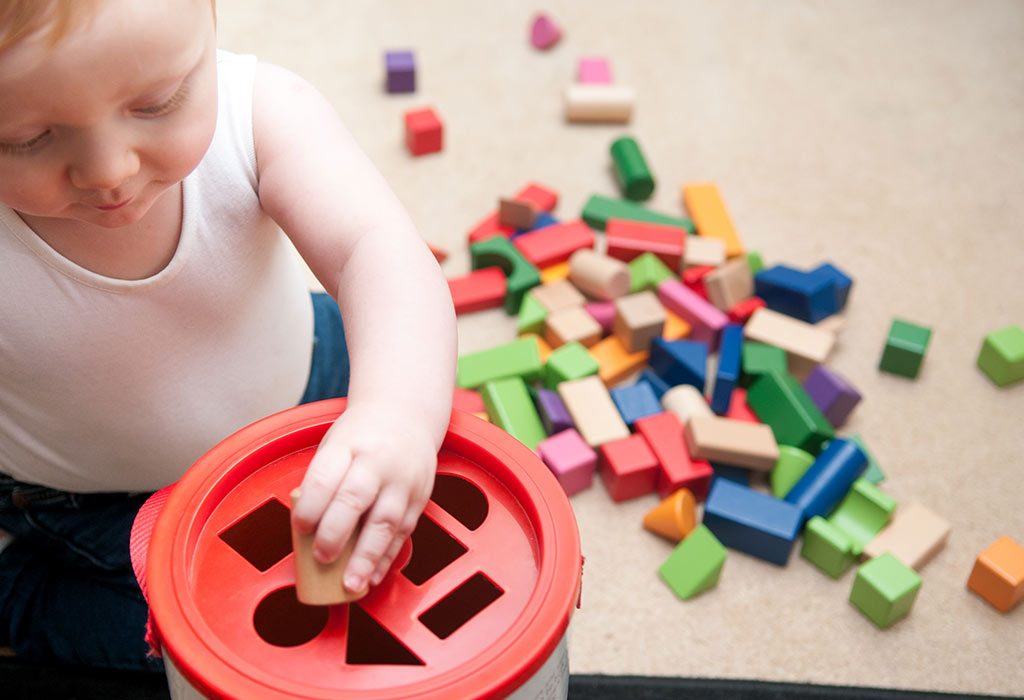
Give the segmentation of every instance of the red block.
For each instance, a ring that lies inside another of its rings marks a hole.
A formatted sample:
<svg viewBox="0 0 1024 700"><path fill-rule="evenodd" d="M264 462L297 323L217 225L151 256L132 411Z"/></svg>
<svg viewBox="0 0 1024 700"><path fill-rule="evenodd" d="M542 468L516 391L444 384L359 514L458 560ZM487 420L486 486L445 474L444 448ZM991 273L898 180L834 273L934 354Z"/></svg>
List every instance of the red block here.
<svg viewBox="0 0 1024 700"><path fill-rule="evenodd" d="M629 437L605 443L599 447L599 469L601 477L612 499L617 502L649 494L655 490L658 476L658 460L642 436L633 434Z"/></svg>
<svg viewBox="0 0 1024 700"><path fill-rule="evenodd" d="M507 277L500 267L488 267L476 270L464 276L447 280L457 314L465 313L502 306L507 289Z"/></svg>
<svg viewBox="0 0 1024 700"><path fill-rule="evenodd" d="M705 276L716 269L714 266L694 266L684 270L681 279L686 286L706 300L708 300L708 296L705 288L704 279Z"/></svg>
<svg viewBox="0 0 1024 700"><path fill-rule="evenodd" d="M710 464L704 460L696 460L692 458L683 436L683 424L673 412L664 412L639 419L633 424L638 434L643 436L656 456L659 465L657 487L658 494L663 498L678 489L685 487L692 492L696 500L700 502L706 499L713 473Z"/></svg>
<svg viewBox="0 0 1024 700"><path fill-rule="evenodd" d="M519 236L513 240L513 243L526 259L538 267L545 267L566 261L577 249L594 247L594 233L584 221L573 221L553 225Z"/></svg>
<svg viewBox="0 0 1024 700"><path fill-rule="evenodd" d="M684 252L687 233L685 229L661 224L615 219L609 219L605 230L608 255L627 262L646 252L652 252L674 272L679 270Z"/></svg>
<svg viewBox="0 0 1024 700"><path fill-rule="evenodd" d="M733 391L728 409L725 415L725 417L748 422L757 423L761 423L757 416L749 407L747 401L747 390L742 388L736 387Z"/></svg>
<svg viewBox="0 0 1024 700"><path fill-rule="evenodd" d="M472 390L456 387L454 391L453 404L453 408L462 411L470 413L477 413L486 411L485 405L481 396L478 392Z"/></svg>
<svg viewBox="0 0 1024 700"><path fill-rule="evenodd" d="M404 116L406 145L412 156L418 156L442 150L443 133L443 125L434 110L429 108L407 111Z"/></svg>
<svg viewBox="0 0 1024 700"><path fill-rule="evenodd" d="M755 296L736 303L728 312L729 319L732 323L741 324L745 324L755 311L766 306L766 302L762 299Z"/></svg>
<svg viewBox="0 0 1024 700"><path fill-rule="evenodd" d="M557 204L558 200L558 193L543 186L535 183L528 183L524 188L514 195L513 199L523 202L531 204L539 211L551 212Z"/></svg>

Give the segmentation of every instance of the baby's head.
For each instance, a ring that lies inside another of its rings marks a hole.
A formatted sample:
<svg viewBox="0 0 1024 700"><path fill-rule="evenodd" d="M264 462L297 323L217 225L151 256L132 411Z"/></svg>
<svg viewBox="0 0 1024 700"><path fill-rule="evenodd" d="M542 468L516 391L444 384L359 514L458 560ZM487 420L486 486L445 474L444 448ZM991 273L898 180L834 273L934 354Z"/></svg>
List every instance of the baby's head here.
<svg viewBox="0 0 1024 700"><path fill-rule="evenodd" d="M194 169L207 150L216 121L216 69L213 13L210 0L0 0L0 200L26 217L72 219L108 228L139 222L159 196Z"/></svg>

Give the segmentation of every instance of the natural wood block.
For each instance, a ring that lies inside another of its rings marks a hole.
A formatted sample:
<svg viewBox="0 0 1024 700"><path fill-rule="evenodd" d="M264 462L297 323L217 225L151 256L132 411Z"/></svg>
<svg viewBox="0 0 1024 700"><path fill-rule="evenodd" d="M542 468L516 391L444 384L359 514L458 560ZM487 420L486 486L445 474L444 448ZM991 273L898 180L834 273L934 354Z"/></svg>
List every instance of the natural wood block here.
<svg viewBox="0 0 1024 700"><path fill-rule="evenodd" d="M662 397L662 405L666 410L675 414L684 426L693 418L697 416L713 417L715 415L709 406L703 394L694 385L682 384L669 389Z"/></svg>
<svg viewBox="0 0 1024 700"><path fill-rule="evenodd" d="M754 292L754 281L749 266L745 257L736 257L709 273L703 278L704 286L710 302L720 310L727 312L738 303L752 296Z"/></svg>
<svg viewBox="0 0 1024 700"><path fill-rule="evenodd" d="M569 280L581 291L591 297L600 299L609 300L624 296L630 292L630 276L628 264L588 249L582 249L575 252L569 259L570 269Z"/></svg>
<svg viewBox="0 0 1024 700"><path fill-rule="evenodd" d="M778 459L779 453L778 446L770 426L715 416L695 416L686 425L684 432L691 455L695 458L762 471L770 471Z"/></svg>
<svg viewBox="0 0 1024 700"><path fill-rule="evenodd" d="M726 259L726 248L724 243L716 238L692 237L688 238L684 252L684 266L711 266L716 267L723 264Z"/></svg>
<svg viewBox="0 0 1024 700"><path fill-rule="evenodd" d="M586 378L564 382L558 385L557 390L572 418L578 431L589 445L596 447L607 442L628 437L630 432L614 404L606 387L599 377L591 376Z"/></svg>
<svg viewBox="0 0 1024 700"><path fill-rule="evenodd" d="M570 342L578 342L585 346L593 345L601 339L601 327L593 317L581 306L561 309L548 315L545 323L545 338L553 349Z"/></svg>
<svg viewBox="0 0 1024 700"><path fill-rule="evenodd" d="M822 363L827 360L836 342L835 335L799 320L776 312L763 307L754 313L744 328L744 334L747 339L782 348L792 357L812 363Z"/></svg>
<svg viewBox="0 0 1024 700"><path fill-rule="evenodd" d="M864 547L864 554L871 559L888 551L905 564L918 571L945 545L951 530L948 522L924 506L918 503L912 503L898 509L891 523Z"/></svg>
<svg viewBox="0 0 1024 700"><path fill-rule="evenodd" d="M631 118L635 98L633 89L615 84L575 84L568 87L565 94L565 119L571 123L628 123Z"/></svg>
<svg viewBox="0 0 1024 700"><path fill-rule="evenodd" d="M646 291L621 297L615 301L615 318L613 324L613 334L621 340L624 347L630 352L645 351L649 349L651 341L662 334L666 319L666 311L653 292Z"/></svg>
<svg viewBox="0 0 1024 700"><path fill-rule="evenodd" d="M512 227L518 229L528 229L534 226L538 212L536 207L530 203L513 199L503 198L499 200L498 221L500 225Z"/></svg>
<svg viewBox="0 0 1024 700"><path fill-rule="evenodd" d="M338 559L328 564L322 564L313 557L314 534L300 534L292 527L292 539L296 572L296 594L299 601L307 605L332 605L350 602L362 598L368 593L369 587L357 593L350 592L343 585L344 572L351 556L360 531L356 530L349 539ZM291 502L293 509L302 491L297 488L291 492Z"/></svg>
<svg viewBox="0 0 1024 700"><path fill-rule="evenodd" d="M583 306L586 300L573 284L566 280L562 280L535 287L531 291L536 300L550 312L555 312L567 308Z"/></svg>

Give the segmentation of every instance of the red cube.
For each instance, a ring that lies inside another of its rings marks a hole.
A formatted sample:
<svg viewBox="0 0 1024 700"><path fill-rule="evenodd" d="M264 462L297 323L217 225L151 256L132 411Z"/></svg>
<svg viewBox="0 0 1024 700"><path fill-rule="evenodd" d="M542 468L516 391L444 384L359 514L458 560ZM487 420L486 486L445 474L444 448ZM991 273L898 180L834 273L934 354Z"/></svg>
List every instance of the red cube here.
<svg viewBox="0 0 1024 700"><path fill-rule="evenodd" d="M629 437L608 442L600 446L599 473L612 499L617 502L645 495L655 491L658 475L658 461L643 436L634 434Z"/></svg>
<svg viewBox="0 0 1024 700"><path fill-rule="evenodd" d="M404 116L406 145L412 156L418 156L441 151L443 139L443 125L439 118L431 107L407 111Z"/></svg>

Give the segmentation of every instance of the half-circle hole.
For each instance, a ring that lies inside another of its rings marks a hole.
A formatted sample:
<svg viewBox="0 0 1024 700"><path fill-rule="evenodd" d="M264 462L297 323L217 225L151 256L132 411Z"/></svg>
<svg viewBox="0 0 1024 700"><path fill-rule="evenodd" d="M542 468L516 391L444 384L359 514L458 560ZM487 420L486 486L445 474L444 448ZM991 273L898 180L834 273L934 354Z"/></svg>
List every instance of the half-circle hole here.
<svg viewBox="0 0 1024 700"><path fill-rule="evenodd" d="M294 585L276 590L268 595L260 602L255 611L253 621L256 632L265 642L280 647L292 647L307 643L316 637L326 627L329 611L326 606L307 606L298 601Z"/></svg>
<svg viewBox="0 0 1024 700"><path fill-rule="evenodd" d="M480 488L463 477L447 474L437 474L431 499L470 530L475 530L483 523L487 516L489 507L487 497Z"/></svg>

